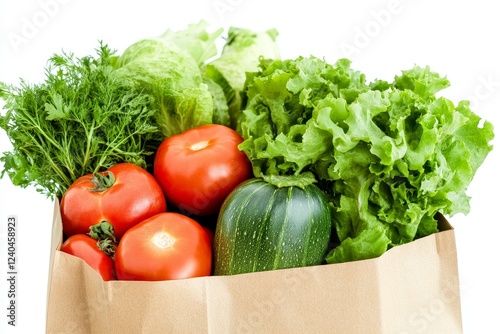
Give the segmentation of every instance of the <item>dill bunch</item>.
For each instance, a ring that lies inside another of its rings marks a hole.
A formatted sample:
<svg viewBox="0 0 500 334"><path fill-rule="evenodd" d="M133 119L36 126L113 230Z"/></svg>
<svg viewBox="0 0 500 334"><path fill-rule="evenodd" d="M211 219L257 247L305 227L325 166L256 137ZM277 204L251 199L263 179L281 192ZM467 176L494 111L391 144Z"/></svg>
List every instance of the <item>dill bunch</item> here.
<svg viewBox="0 0 500 334"><path fill-rule="evenodd" d="M0 127L5 130L12 144L12 150L2 154L3 169L0 176L8 175L14 185L23 187L34 186L37 191L50 197L61 196L76 179L86 174L98 172L120 162L130 162L145 168L150 167L151 159L159 143L163 138L155 122L154 98L130 84L113 68L113 63L116 59L114 52L106 45L101 42L96 50L97 55L77 58L71 53L54 54L48 61L45 80L39 84L29 84L23 79L18 86L0 83L0 96L5 102L4 115L0 115Z"/></svg>

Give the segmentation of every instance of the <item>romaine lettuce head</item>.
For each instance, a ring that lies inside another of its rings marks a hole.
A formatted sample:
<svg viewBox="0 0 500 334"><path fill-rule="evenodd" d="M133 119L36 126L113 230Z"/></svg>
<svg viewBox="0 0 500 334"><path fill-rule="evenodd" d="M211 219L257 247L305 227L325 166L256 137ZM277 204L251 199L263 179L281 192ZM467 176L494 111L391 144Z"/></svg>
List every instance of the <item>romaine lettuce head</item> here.
<svg viewBox="0 0 500 334"><path fill-rule="evenodd" d="M204 83L200 66L208 59L216 55L215 40L221 32L220 30L212 34L207 33L205 29L206 23L201 21L199 25L190 25L186 30L175 32L170 30L158 37L143 39L131 45L116 59L115 64L116 71L133 84L148 92L154 96L157 110L157 122L164 136L170 136L184 131L190 128L213 122L214 112L214 102L208 85Z"/></svg>
<svg viewBox="0 0 500 334"><path fill-rule="evenodd" d="M296 175L308 172L314 173L319 185L330 198L334 212L333 216L340 245L332 250L325 260L331 263L365 259L379 256L391 247L437 232L436 212L451 215L469 212L469 200L466 190L474 175L492 148L490 142L494 137L492 124L482 120L472 112L466 100L456 104L443 97L437 97L436 93L449 85L449 81L426 68L416 66L396 77L392 83L379 80L367 83L363 74L352 69L349 60L341 59L333 65L314 57L300 57L293 60L262 61L260 71L253 73L247 85L247 103L243 111L241 130L244 140L240 147L252 161L255 176L266 175Z"/></svg>
<svg viewBox="0 0 500 334"><path fill-rule="evenodd" d="M204 77L208 80L212 81L222 88L228 106L228 110L230 117L230 126L237 129L239 121L242 103L244 97L243 92L245 85L247 73L258 71L260 58L273 59L279 59L279 49L276 40L278 33L275 29L259 32L251 30L234 27L230 27L228 31L227 39L220 56L210 61L204 68Z"/></svg>

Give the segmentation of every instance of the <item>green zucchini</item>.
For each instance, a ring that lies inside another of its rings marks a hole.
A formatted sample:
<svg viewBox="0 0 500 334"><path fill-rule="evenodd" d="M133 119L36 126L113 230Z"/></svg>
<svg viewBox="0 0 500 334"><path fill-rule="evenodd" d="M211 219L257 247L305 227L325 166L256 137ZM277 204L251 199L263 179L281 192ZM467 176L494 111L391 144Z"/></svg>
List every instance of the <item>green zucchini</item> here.
<svg viewBox="0 0 500 334"><path fill-rule="evenodd" d="M278 183L272 183L260 178L254 178L241 184L227 197L220 211L217 222L214 240L214 275L226 275L314 265L322 264L327 251L333 225L330 206L324 194L317 186L310 182L298 186Z"/></svg>

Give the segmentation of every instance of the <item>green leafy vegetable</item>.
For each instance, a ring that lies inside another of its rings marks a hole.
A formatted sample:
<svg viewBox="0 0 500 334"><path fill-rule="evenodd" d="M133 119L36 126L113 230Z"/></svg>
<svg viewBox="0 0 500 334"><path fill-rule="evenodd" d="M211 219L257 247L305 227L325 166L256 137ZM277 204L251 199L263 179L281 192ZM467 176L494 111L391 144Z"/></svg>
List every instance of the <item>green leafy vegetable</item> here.
<svg viewBox="0 0 500 334"><path fill-rule="evenodd" d="M416 66L395 77L392 83L379 80L367 83L363 74L352 69L350 61L343 59L331 64L314 57L300 57L293 60L262 60L260 71L250 74L247 86L247 102L242 116L241 131L245 141L239 146L251 159L255 175L297 175L312 171L322 190L329 195L335 212L334 219L340 245L332 250L326 260L331 263L378 257L389 248L438 231L434 217L437 212L450 215L469 212L469 200L466 190L474 175L492 148L490 142L494 137L492 124L482 120L471 111L467 100L456 103L435 94L449 85L449 81L426 68Z"/></svg>
<svg viewBox="0 0 500 334"><path fill-rule="evenodd" d="M80 176L106 169L119 162L128 161L143 167L147 166L148 156L154 152L160 133L154 122L155 110L151 108L154 98L129 85L117 75L112 66L114 52L106 45L100 44L97 50L97 57L87 56L78 59L72 54L63 53L49 58L45 81L41 84L33 85L22 80L19 86L1 84L1 97L5 102L6 115L0 116L0 127L5 130L14 148L9 152L4 152L0 159L4 164L1 176L7 173L15 185L25 187L32 185L40 192L52 197L62 195L69 186Z"/></svg>
<svg viewBox="0 0 500 334"><path fill-rule="evenodd" d="M120 56L101 43L97 57L88 56L77 60L72 54L55 55L50 59L45 83L32 85L22 80L20 86L1 84L1 98L6 101L5 116L0 117L0 125L7 133L14 148L0 158L4 165L0 176L8 174L14 184L23 187L33 185L41 192L51 196L62 195L69 185L80 176L108 168L116 162L127 161L147 168L156 147L164 138L203 124L216 123L231 126L230 108L240 111L234 97L242 90L247 71L256 71L260 55L275 54L274 30L261 34L234 28L229 29L228 39L222 56L217 60L216 40L224 29L207 32L207 22L203 21L178 31L169 30L157 37L142 39L130 45ZM207 75L217 72L219 77Z"/></svg>
<svg viewBox="0 0 500 334"><path fill-rule="evenodd" d="M169 30L162 35L157 37L143 39L130 45L115 61L115 66L118 74L135 86L154 96L154 106L157 110L156 121L164 137L180 133L190 128L205 124L214 123L214 103L211 91L203 79L201 67L208 59L216 55L217 51L214 40L221 34L221 29L211 34L205 31L207 23L203 21L195 25L190 25L187 29L179 31ZM216 121L225 117L217 114Z"/></svg>
<svg viewBox="0 0 500 334"><path fill-rule="evenodd" d="M230 118L228 125L237 130L240 117L240 112L244 97L243 91L245 84L247 72L256 72L259 68L259 62L260 58L271 59L279 59L279 50L276 41L278 33L274 28L263 32L257 32L252 30L230 27L228 31L227 39L223 49L221 55L208 63L204 68L204 74L205 80L214 82L222 88L228 109L227 112Z"/></svg>

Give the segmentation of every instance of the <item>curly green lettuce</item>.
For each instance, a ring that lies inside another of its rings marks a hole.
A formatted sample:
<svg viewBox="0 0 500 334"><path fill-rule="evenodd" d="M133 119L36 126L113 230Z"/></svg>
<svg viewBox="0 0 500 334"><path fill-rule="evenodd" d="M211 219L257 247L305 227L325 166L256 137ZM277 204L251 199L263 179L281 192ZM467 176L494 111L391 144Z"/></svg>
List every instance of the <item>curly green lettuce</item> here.
<svg viewBox="0 0 500 334"><path fill-rule="evenodd" d="M262 60L260 70L249 76L246 105L242 113L241 132L245 140L240 146L252 162L255 176L268 175L297 175L311 171L318 181L318 185L330 196L334 213L333 217L339 243L326 257L327 262L336 263L378 257L390 248L436 232L438 228L435 216L438 212L448 215L469 212L469 198L466 191L476 172L492 148L490 141L494 138L493 125L472 112L467 101L453 102L435 94L449 86L449 81L428 69L416 66L401 73L391 83L380 80L366 82L365 75L352 69L349 59L340 59L334 65L314 57L301 57L291 60Z"/></svg>

